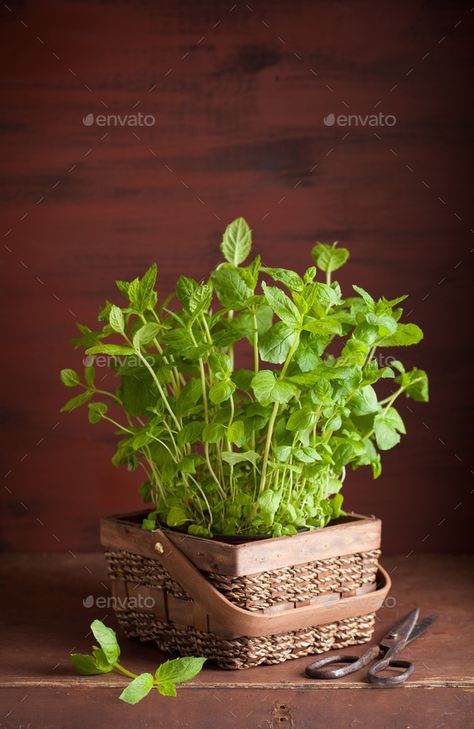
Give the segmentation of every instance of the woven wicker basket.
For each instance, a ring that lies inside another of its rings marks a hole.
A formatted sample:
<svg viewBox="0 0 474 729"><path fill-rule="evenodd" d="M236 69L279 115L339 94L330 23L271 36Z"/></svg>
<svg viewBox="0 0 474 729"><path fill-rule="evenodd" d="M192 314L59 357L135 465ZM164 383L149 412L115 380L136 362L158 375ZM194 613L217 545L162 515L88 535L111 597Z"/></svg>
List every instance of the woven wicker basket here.
<svg viewBox="0 0 474 729"><path fill-rule="evenodd" d="M380 552L380 520L353 516L341 523L295 536L233 544L198 538L167 531L146 532L139 527L143 513L103 519L101 527L101 540L106 550L117 618L126 635L156 642L162 650L183 655L201 655L215 660L219 666L229 669L249 668L264 663L271 664L368 641L373 633L376 609L380 607L390 587L389 578L378 564Z"/></svg>

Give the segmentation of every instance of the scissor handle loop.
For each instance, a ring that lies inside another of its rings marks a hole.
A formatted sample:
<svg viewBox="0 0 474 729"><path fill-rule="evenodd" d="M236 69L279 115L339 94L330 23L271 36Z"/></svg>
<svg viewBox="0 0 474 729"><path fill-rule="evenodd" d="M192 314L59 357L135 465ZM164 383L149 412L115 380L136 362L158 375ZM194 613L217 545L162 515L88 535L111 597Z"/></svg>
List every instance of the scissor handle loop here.
<svg viewBox="0 0 474 729"><path fill-rule="evenodd" d="M380 655L378 646L372 646L360 656L342 654L338 654L319 659L307 666L305 671L306 675L312 678L325 679L337 679L355 672L361 668L367 666L369 663ZM346 664L331 668L324 668L328 666L337 664Z"/></svg>
<svg viewBox="0 0 474 729"><path fill-rule="evenodd" d="M396 686L404 682L410 677L414 670L414 665L409 661L399 659L383 658L369 669L367 676L369 681L375 685L381 687L385 687ZM389 668L405 669L393 675L387 676L382 676L378 674Z"/></svg>

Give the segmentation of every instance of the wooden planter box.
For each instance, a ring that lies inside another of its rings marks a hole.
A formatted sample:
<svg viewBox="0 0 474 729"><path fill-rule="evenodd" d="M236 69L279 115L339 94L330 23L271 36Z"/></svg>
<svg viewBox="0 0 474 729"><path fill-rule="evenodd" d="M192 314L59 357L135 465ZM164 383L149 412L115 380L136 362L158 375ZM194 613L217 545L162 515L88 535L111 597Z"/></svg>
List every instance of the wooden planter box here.
<svg viewBox="0 0 474 729"><path fill-rule="evenodd" d="M144 512L103 519L101 523L101 543L105 545L117 618L127 636L156 641L161 649L183 655L200 655L213 659L223 668L246 668L265 663L274 663L368 641L372 636L376 611L382 604L390 588L390 578L377 562L380 554L381 523L378 519L351 515L325 528L295 535L233 544L181 534L168 530L145 531L140 527Z"/></svg>

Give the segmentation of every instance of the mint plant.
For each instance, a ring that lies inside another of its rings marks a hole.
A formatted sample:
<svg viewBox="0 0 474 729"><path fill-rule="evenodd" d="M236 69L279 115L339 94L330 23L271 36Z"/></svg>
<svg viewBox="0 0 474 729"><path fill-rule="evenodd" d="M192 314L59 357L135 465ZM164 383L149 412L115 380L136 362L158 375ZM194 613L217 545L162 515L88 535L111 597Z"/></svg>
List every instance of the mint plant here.
<svg viewBox="0 0 474 729"><path fill-rule="evenodd" d="M91 624L91 630L99 645L92 647L92 655L70 654L72 665L81 675L94 675L108 673L115 670L128 677L133 679L118 697L126 703L135 704L145 697L154 687L162 696L176 696L176 685L193 679L199 673L206 659L202 657L184 657L166 661L157 668L154 675L149 673L135 674L123 667L119 661L121 651L114 631L99 620L94 620Z"/></svg>
<svg viewBox="0 0 474 729"><path fill-rule="evenodd" d="M84 349L89 358L82 377L72 369L61 370L62 383L81 390L62 409L67 412L87 403L91 424L104 420L112 424L119 439L112 463L143 469L146 477L139 491L146 502L154 505L142 526L151 530L162 525L209 537L215 534L295 534L298 529L322 527L342 514L342 488L347 468L371 467L374 479L381 475L381 453L397 445L406 428L394 404L402 395L417 401L428 401L427 373L416 368L407 371L397 358L380 367L376 353L418 343L424 334L415 323L401 323L403 297L374 299L366 290L353 285L353 294L344 299L339 283L332 277L350 258L347 248L319 243L312 249L313 264L301 275L292 270L265 266L258 255L244 266L252 247L251 230L241 217L227 227L220 247L226 261L218 265L205 282L181 275L171 296L159 299L155 289L157 271L156 264L131 282L115 282L123 300L120 306L107 301L99 315L100 329L79 325L80 336L73 344ZM107 363L115 382L106 390L97 382L97 365ZM379 394L384 380L395 382L388 394Z"/></svg>

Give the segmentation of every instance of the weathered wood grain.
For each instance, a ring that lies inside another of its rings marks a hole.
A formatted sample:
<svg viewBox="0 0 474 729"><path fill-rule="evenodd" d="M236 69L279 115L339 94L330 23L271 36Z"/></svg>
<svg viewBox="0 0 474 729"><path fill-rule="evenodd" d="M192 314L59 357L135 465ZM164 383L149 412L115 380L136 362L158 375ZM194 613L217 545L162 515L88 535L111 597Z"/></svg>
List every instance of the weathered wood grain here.
<svg viewBox="0 0 474 729"><path fill-rule="evenodd" d="M93 640L87 627L96 616L114 626L111 608L85 608L82 601L89 595L107 597L104 556L85 554L76 556L48 555L4 556L0 561L4 613L9 629L3 633L3 659L0 665L0 705L3 728L13 729L30 724L40 728L61 726L65 729L83 729L84 725L106 726L113 722L118 728L132 723L140 729L150 726L182 727L184 723L192 729L208 726L211 712L222 729L286 726L298 729L321 725L333 729L352 723L356 726L425 729L450 729L469 726L472 714L474 642L472 558L443 556L393 557L386 562L393 579L392 593L378 613L375 639L379 639L389 627L415 606L420 606L422 616L437 612L437 621L423 637L406 647L402 655L415 663L415 672L403 688L380 690L363 681L364 671L336 681L312 681L303 674L309 658L242 671L224 671L207 664L200 675L180 689L177 701L153 695L137 707L125 707L116 698L128 681L116 673L97 677L78 677L68 662L67 654L73 650L85 653ZM166 656L151 645L125 639L119 632L124 664L135 672L151 671ZM363 652L364 646L352 648L353 653ZM281 716L287 719L286 725L279 722Z"/></svg>
<svg viewBox="0 0 474 729"><path fill-rule="evenodd" d="M58 415L66 396L56 374L62 366L80 366L80 357L68 347L77 321L92 325L105 298L115 298L114 278L128 279L157 260L161 295L167 293L181 272L202 278L219 259L219 240L225 223L243 214L253 227L255 245L266 261L304 271L314 239L343 241L352 251L352 265L340 273L345 292L354 281L378 295L408 293L407 315L425 329L425 340L415 353L402 351L408 363L424 367L431 373L431 405L405 403L400 407L409 435L396 452L385 454L383 479L374 484L368 472L349 473L345 488L348 508L383 517L385 551L457 551L470 548L469 510L472 470L470 428L472 338L467 314L473 241L469 116L472 15L469 2L313 2L309 0L234 4L223 0L102 3L97 0L70 2L11 1L1 6L2 118L0 129L4 175L0 183L2 204L3 424L4 525L1 542L7 550L78 550L98 547L98 516L139 507L138 476L111 467L112 437L107 426L88 427L84 414ZM380 113L397 115L395 127L327 127L322 120L330 114ZM86 115L137 113L156 115L153 127L100 127L81 123Z"/></svg>

